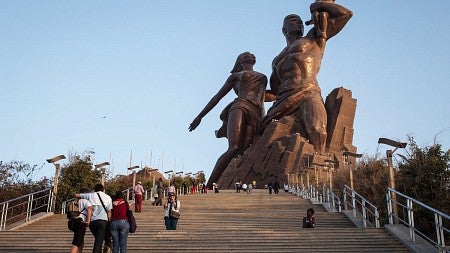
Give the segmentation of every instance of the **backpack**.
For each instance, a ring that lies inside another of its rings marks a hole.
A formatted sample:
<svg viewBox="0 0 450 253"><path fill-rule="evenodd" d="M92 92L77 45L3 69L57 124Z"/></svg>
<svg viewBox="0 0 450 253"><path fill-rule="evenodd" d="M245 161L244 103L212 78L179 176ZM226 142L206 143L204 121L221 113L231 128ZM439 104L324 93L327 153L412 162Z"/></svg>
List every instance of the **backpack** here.
<svg viewBox="0 0 450 253"><path fill-rule="evenodd" d="M66 208L65 213L66 211L67 219L69 219L70 220L78 217L81 213L78 206L78 201L74 199L67 202Z"/></svg>
<svg viewBox="0 0 450 253"><path fill-rule="evenodd" d="M84 209L80 211L78 205L78 201L76 200L70 200L72 201L68 201L66 207L66 214L68 221L68 228L70 231L74 231L75 224L77 219L80 215L83 210L84 212Z"/></svg>

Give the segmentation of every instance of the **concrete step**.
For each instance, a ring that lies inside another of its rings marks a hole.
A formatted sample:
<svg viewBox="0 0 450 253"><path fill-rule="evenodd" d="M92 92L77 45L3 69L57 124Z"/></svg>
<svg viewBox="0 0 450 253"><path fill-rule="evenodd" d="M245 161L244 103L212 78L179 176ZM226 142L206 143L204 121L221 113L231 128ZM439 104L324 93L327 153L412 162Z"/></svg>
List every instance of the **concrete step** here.
<svg viewBox="0 0 450 253"><path fill-rule="evenodd" d="M265 190L254 190L253 194L236 193L232 191L222 191L218 194L211 193L179 196L181 203L181 217L176 231L166 231L164 225L162 207L152 206L150 202L144 202L143 213L135 213L138 226L137 233L129 235L128 244L128 252L280 252L409 252L398 241L393 238L383 229L368 229L356 228L346 216L340 213L328 213L320 206L314 205L308 200L304 200L290 194L269 195ZM69 250L73 233L67 230L65 215L54 215L13 231L0 231L0 252L65 252ZM301 220L310 206L316 209L317 228L312 229L301 229ZM84 250L90 252L93 242L93 235L87 230Z"/></svg>

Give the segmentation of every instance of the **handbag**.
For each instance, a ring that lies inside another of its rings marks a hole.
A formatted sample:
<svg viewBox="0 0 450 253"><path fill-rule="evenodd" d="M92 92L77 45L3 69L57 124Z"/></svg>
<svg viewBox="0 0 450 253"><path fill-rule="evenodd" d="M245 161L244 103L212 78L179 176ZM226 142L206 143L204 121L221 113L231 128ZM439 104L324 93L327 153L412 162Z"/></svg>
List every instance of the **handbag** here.
<svg viewBox="0 0 450 253"><path fill-rule="evenodd" d="M129 233L135 233L137 228L136 220L133 213L129 208L128 202L126 202L127 206L127 210L126 212L127 218L129 225Z"/></svg>
<svg viewBox="0 0 450 253"><path fill-rule="evenodd" d="M170 212L170 217L174 218L175 219L179 219L180 215L180 213L176 211L172 210Z"/></svg>
<svg viewBox="0 0 450 253"><path fill-rule="evenodd" d="M171 203L170 209L169 216L175 219L179 219L180 215L180 213L172 209L172 205ZM175 205L176 207L176 204Z"/></svg>

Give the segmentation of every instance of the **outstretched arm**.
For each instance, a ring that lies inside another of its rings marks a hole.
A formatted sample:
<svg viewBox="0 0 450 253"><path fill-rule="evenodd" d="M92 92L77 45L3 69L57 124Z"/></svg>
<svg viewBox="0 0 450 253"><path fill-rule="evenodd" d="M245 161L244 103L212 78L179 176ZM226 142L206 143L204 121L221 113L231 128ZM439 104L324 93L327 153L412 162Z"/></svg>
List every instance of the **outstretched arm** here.
<svg viewBox="0 0 450 253"><path fill-rule="evenodd" d="M344 7L333 2L317 1L310 5L310 9L311 13L316 12L324 12L328 13L328 19L324 22L326 22L325 33L326 31L326 38L328 39L332 37L342 30L343 28L352 16L353 12ZM315 29L321 29L321 27L316 28Z"/></svg>
<svg viewBox="0 0 450 253"><path fill-rule="evenodd" d="M204 108L193 121L190 125L188 129L190 130L188 131L193 131L200 123L202 118L217 105L220 100L232 89L234 85L235 75L231 75L227 80L224 85L218 92L208 103Z"/></svg>

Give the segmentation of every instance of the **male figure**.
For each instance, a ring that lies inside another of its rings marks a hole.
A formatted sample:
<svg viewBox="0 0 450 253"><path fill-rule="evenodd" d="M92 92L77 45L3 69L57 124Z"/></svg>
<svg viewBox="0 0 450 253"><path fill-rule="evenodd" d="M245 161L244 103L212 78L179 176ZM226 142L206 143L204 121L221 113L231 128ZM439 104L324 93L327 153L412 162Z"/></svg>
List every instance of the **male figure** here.
<svg viewBox="0 0 450 253"><path fill-rule="evenodd" d="M134 190L135 202L135 211L136 213L140 213L142 208L142 201L143 197L144 189L140 181L136 184L136 185L133 190Z"/></svg>
<svg viewBox="0 0 450 253"><path fill-rule="evenodd" d="M88 200L84 199L79 199L77 203L80 211L80 215L76 218L73 230L74 234L72 242L72 246L70 252L73 253L81 253L83 249L86 227L89 226L92 215L92 205ZM90 191L86 188L81 188L79 193L87 193Z"/></svg>
<svg viewBox="0 0 450 253"><path fill-rule="evenodd" d="M78 198L90 200L89 201L92 205L92 214L91 221L89 225L89 228L95 239L94 244L93 253L101 253L104 239L107 232L107 226L109 221L111 217L112 201L111 197L104 192L104 187L101 183L94 186L95 193L76 193L74 196Z"/></svg>
<svg viewBox="0 0 450 253"><path fill-rule="evenodd" d="M333 2L321 1L317 1L310 5L311 13L322 13L319 20L313 20L315 26L303 37L304 28L302 20L298 15L292 14L285 17L282 31L286 38L287 45L278 56L275 57L272 64L273 70L270 80L270 84L272 92L277 95L277 99L264 118L261 125L262 131L272 119L276 120L288 115L293 115L300 121L299 132L313 144L315 152L325 154L327 118L326 112L317 79L318 74L325 47L326 41L338 33L345 25L352 16L351 11Z"/></svg>
<svg viewBox="0 0 450 253"><path fill-rule="evenodd" d="M154 202L153 205L158 206L158 205L162 206L162 201L164 189L163 185L163 181L162 178L158 178L160 179L157 181L156 189L157 193L158 196L156 197Z"/></svg>

